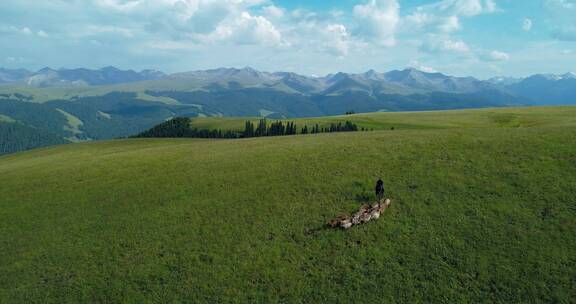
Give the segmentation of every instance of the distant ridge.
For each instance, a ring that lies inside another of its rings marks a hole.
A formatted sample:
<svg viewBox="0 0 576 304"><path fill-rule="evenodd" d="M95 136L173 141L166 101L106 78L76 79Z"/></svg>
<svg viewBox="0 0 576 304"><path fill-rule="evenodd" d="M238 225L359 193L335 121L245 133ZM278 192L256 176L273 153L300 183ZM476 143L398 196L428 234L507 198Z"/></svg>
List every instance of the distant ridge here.
<svg viewBox="0 0 576 304"><path fill-rule="evenodd" d="M36 72L31 72L24 69L13 70L5 69L0 69L0 84L10 84L37 87L67 87L90 86L108 85L141 81L160 79L166 76L164 73L153 70L145 70L138 72L131 70L121 70L111 66L96 70L82 68L72 69L59 69L57 70L47 67L41 69Z"/></svg>
<svg viewBox="0 0 576 304"><path fill-rule="evenodd" d="M359 74L339 72L321 77L306 76L291 72L263 72L250 67L240 68L221 68L168 74L154 70L144 70L139 72L131 70L123 70L110 66L95 70L82 68L56 70L48 67L32 72L25 69L0 69L0 84L36 87L82 87L110 85L158 80L169 81L187 81L190 85L189 89L237 89L249 87L258 87L303 94L340 94L348 92L363 92L371 94L395 94L406 95L435 92L452 93L472 93L488 90L496 90L524 97L532 97L535 89L540 92L539 97L545 98L551 90L555 91L552 99L563 98L572 99L576 74L571 72L559 75L553 74L537 74L524 78L502 77L494 77L487 80L480 80L473 77L457 77L435 72L431 73L409 68L382 73L372 70ZM557 96L559 90L568 96ZM558 86L558 82L565 82Z"/></svg>
<svg viewBox="0 0 576 304"><path fill-rule="evenodd" d="M525 104L547 105L552 104L576 104L576 74L571 72L559 75L553 74L537 74L526 78L496 77L486 80L480 80L473 77L456 77L438 73L430 73L411 68L380 73L374 70L358 74L341 72L320 77L306 76L291 72L263 72L250 67L240 68L223 68L168 74L154 70L145 70L138 72L131 70L121 70L112 66L94 70L82 68L57 70L47 67L34 72L23 69L0 69L0 85L6 85L41 88L60 87L89 87L148 82L144 86L148 85L156 90L160 89L193 91L197 90L220 91L254 88L266 89L295 94L310 95L343 95L353 93L361 93L369 96L388 95L396 95L407 96L417 94L473 94L488 95L499 94L501 100L510 100L506 104L517 104L517 98L525 100Z"/></svg>

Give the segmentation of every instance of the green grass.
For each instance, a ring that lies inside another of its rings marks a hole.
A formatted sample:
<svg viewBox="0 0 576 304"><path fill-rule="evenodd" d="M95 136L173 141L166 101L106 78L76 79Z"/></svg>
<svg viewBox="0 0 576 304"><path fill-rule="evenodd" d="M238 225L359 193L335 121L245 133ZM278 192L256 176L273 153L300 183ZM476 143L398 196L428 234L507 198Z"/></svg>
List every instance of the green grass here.
<svg viewBox="0 0 576 304"><path fill-rule="evenodd" d="M13 123L17 121L8 116L0 114L0 122L11 123Z"/></svg>
<svg viewBox="0 0 576 304"><path fill-rule="evenodd" d="M388 130L392 128L397 130L420 129L467 128L483 128L506 127L514 128L523 127L568 126L576 126L576 107L540 107L463 110L416 112L393 112L360 114L314 118L282 120L286 121L294 121L300 128L307 124L309 128L316 124L326 127L333 123L344 122L349 120L355 123L360 127L377 130ZM211 129L220 128L224 130L232 130L239 131L243 130L246 119L256 123L260 118L210 118L195 118L191 127L202 129ZM276 120L269 119L270 123Z"/></svg>
<svg viewBox="0 0 576 304"><path fill-rule="evenodd" d="M66 145L0 157L0 303L144 303L148 302L283 303L500 303L573 302L576 295L576 134L572 108L537 108L520 110L382 114L357 116L376 125L379 119L423 127L419 129L226 140L127 140ZM352 212L371 197L372 185L378 176L383 176L394 204L379 220L347 231L321 229L323 224L341 213Z"/></svg>
<svg viewBox="0 0 576 304"><path fill-rule="evenodd" d="M7 86L0 86L0 94L21 94L32 98L31 102L43 103L55 100L69 100L78 97L90 97L103 96L110 93L119 92L125 92L136 93L138 99L146 101L160 102L169 105L176 105L181 103L169 97L157 97L146 94L147 89L145 85L140 86L128 84L122 84L120 85L99 86L81 87L53 87L43 88L29 87Z"/></svg>
<svg viewBox="0 0 576 304"><path fill-rule="evenodd" d="M82 134L83 132L80 128L82 127L84 123L78 118L69 113L66 112L60 109L55 109L67 118L67 125L63 127L64 130L69 132L72 133L72 136L67 138L66 139L72 142L79 142L82 141L75 136Z"/></svg>

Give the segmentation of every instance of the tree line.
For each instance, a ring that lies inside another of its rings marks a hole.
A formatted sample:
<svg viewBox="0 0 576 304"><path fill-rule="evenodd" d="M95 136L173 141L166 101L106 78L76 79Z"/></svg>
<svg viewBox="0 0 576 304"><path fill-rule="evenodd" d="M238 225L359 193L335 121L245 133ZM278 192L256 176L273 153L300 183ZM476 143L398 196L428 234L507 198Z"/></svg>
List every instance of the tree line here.
<svg viewBox="0 0 576 304"><path fill-rule="evenodd" d="M42 147L60 144L65 144L70 142L56 135L43 130L24 125L17 122L13 123L0 122L0 155L22 151Z"/></svg>
<svg viewBox="0 0 576 304"><path fill-rule="evenodd" d="M237 132L228 130L224 131L220 129L203 129L191 128L191 118L180 117L169 120L135 136L137 138L148 138L152 137L169 138L223 138L227 139L259 137L274 136L281 136L303 134L313 134L322 133L341 132L368 131L364 128L360 128L351 121L332 123L328 126L321 126L317 124L310 128L305 124L300 130L294 122L288 122L276 121L269 124L266 119L262 119L256 124L250 121L246 121L243 132Z"/></svg>
<svg viewBox="0 0 576 304"><path fill-rule="evenodd" d="M204 129L191 128L191 118L180 117L171 119L133 137L136 138L237 138L239 137L237 133L230 131L223 131L219 129L214 129L210 130Z"/></svg>

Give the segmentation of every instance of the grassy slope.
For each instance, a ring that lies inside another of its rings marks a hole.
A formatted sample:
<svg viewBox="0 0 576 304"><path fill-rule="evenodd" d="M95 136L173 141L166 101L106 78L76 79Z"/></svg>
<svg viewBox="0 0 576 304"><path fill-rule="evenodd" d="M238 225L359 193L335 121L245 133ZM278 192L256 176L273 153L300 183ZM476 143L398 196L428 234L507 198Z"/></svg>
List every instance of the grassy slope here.
<svg viewBox="0 0 576 304"><path fill-rule="evenodd" d="M428 129L451 128L480 128L503 127L532 127L576 125L576 107L540 107L463 110L416 112L373 113L303 119L292 119L287 121L295 121L298 126L308 125L310 127L317 123L322 127L328 126L332 123L344 122L348 119L361 127L378 130L387 130L393 127L397 129ZM256 122L261 118L211 118L195 118L191 126L201 129L212 129L217 128L240 131L244 129L245 120ZM268 119L272 122L276 120Z"/></svg>
<svg viewBox="0 0 576 304"><path fill-rule="evenodd" d="M148 89L144 83L140 86L127 84L104 86L78 87L57 87L41 88L29 87L7 86L0 86L0 94L13 94L17 93L32 97L32 102L42 103L55 100L68 100L77 97L89 97L102 96L110 93L119 92L130 92L137 93L138 99L148 101L153 101L160 102L171 105L176 105L180 103L173 99L166 97L158 97L150 96L144 92ZM155 89L153 85L150 89Z"/></svg>
<svg viewBox="0 0 576 304"><path fill-rule="evenodd" d="M80 87L54 87L40 88L24 86L0 85L0 94L10 94L19 93L33 98L32 101L41 103L53 100L67 100L74 97L82 97L101 96L115 92L132 92L137 93L140 100L155 101L173 105L181 104L177 100L167 97L157 97L146 94L147 90L158 91L181 91L186 92L200 90L210 82L196 81L188 79L162 79L160 80L154 80L108 85ZM285 92L294 92L294 90L284 86L275 86L276 89ZM253 87L259 87L248 82L243 84L246 88ZM220 83L223 87L227 87L227 82Z"/></svg>
<svg viewBox="0 0 576 304"><path fill-rule="evenodd" d="M542 112L541 116L556 120L557 125L533 128L438 129L329 134L222 141L194 140L131 140L69 145L0 157L0 286L0 302L170 302L174 301L217 302L418 302L571 302L576 294L576 187L576 131L569 116L559 119ZM383 174L395 204L379 221L344 232L320 229L322 223L343 212L350 212L370 197L372 182Z"/></svg>

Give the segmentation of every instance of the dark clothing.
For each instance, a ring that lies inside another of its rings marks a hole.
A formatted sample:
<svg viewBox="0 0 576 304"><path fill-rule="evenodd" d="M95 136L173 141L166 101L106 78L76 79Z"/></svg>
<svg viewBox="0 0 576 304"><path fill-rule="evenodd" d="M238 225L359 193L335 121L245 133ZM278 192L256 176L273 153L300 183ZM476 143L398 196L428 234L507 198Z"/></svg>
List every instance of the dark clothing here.
<svg viewBox="0 0 576 304"><path fill-rule="evenodd" d="M375 189L375 194L379 202L380 201L384 198L384 192L385 192L383 180L379 179L376 184Z"/></svg>
<svg viewBox="0 0 576 304"><path fill-rule="evenodd" d="M376 184L375 191L377 195L381 193L384 193L385 189L384 188L384 184L382 180L380 180L382 179L378 180Z"/></svg>

